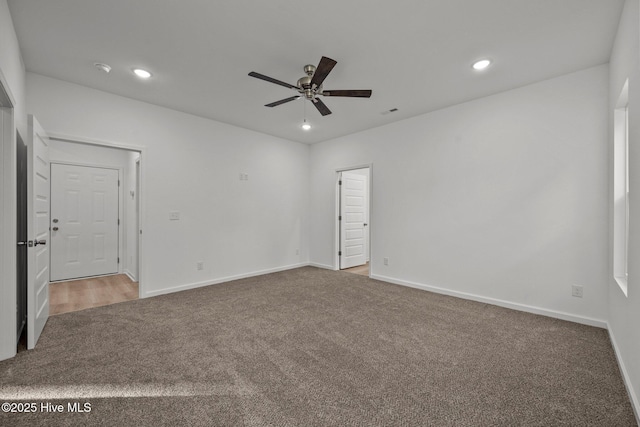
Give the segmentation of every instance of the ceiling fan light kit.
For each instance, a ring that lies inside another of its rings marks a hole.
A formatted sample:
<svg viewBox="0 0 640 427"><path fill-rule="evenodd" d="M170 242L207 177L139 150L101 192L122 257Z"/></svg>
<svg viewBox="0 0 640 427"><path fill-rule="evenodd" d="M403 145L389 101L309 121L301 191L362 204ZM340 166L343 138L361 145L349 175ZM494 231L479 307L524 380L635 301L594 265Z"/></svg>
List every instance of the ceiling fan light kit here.
<svg viewBox="0 0 640 427"><path fill-rule="evenodd" d="M314 105L321 115L325 116L331 114L330 110L318 96L360 97L365 98L370 98L373 90L324 90L322 84L328 75L338 62L323 55L317 67L310 64L304 66L303 69L306 75L300 78L295 86L290 84L253 71L247 75L295 90L298 95L287 98L264 105L271 108L303 97Z"/></svg>

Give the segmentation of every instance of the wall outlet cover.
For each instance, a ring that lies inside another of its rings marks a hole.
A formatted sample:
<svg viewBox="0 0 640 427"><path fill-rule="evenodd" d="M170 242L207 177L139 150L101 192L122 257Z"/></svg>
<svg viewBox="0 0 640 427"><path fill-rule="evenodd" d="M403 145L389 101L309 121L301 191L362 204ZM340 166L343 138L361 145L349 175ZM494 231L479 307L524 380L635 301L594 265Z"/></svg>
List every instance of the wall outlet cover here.
<svg viewBox="0 0 640 427"><path fill-rule="evenodd" d="M572 296L580 298L584 297L583 296L583 286L577 285L572 285Z"/></svg>

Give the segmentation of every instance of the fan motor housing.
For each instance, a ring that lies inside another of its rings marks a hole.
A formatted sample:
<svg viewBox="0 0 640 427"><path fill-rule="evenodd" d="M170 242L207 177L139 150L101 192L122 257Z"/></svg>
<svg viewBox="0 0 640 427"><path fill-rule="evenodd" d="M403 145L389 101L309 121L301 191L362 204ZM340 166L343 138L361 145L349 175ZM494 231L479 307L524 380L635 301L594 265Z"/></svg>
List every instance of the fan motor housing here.
<svg viewBox="0 0 640 427"><path fill-rule="evenodd" d="M303 69L305 73L309 76L312 76L314 73L317 67L311 64L307 64Z"/></svg>
<svg viewBox="0 0 640 427"><path fill-rule="evenodd" d="M304 76L299 79L297 83L297 86L302 89L310 89L311 87L311 76Z"/></svg>

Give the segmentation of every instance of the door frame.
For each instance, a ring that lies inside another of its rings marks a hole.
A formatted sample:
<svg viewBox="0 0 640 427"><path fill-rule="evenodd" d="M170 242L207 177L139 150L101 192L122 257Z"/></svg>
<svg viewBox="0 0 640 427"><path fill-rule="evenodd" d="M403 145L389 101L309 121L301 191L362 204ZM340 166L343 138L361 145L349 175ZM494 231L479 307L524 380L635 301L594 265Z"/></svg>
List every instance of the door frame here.
<svg viewBox="0 0 640 427"><path fill-rule="evenodd" d="M373 188L373 163L365 164L347 167L339 168L335 170L335 188L334 211L334 262L334 271L340 271L340 265L339 253L340 249L340 223L339 218L341 209L340 202L340 187L339 182L341 173L361 169L369 168L368 197L368 215L369 219L367 232L369 235L368 255L369 261L369 277L372 277L373 255L373 229L372 222Z"/></svg>
<svg viewBox="0 0 640 427"><path fill-rule="evenodd" d="M16 286L17 274L16 268L17 258L16 254L17 242L16 223L17 219L16 156L17 130L15 114L16 101L10 90L8 82L0 68L0 119L2 123L0 130L0 161L2 168L0 172L0 329L0 360L8 359L15 356L17 348L16 343L16 315L15 311L17 302Z"/></svg>
<svg viewBox="0 0 640 427"><path fill-rule="evenodd" d="M141 169L140 158L138 158L135 163L136 188L135 189L135 219L137 226L137 230L141 229L140 225L141 211L140 197L139 196L141 193ZM137 282L140 274L140 258L138 257L136 264L135 277L131 277L132 272L129 271L130 278ZM136 241L136 254L140 246L140 234L141 233L137 232L135 237Z"/></svg>
<svg viewBox="0 0 640 427"><path fill-rule="evenodd" d="M146 223L146 207L145 198L146 182L145 178L146 172L146 160L147 152L145 147L141 146L87 138L74 136L52 132L49 136L51 140L104 147L108 148L112 148L139 153L140 169L138 202L139 203L138 228L137 226L138 233L137 237L138 241L137 253L138 259L138 278L139 298L143 297L144 293L146 276L144 267L144 242L143 233ZM124 227L121 227L119 233L123 232Z"/></svg>
<svg viewBox="0 0 640 427"><path fill-rule="evenodd" d="M53 171L53 164L85 167L105 169L116 170L118 171L118 180L120 183L118 186L118 218L120 221L118 225L118 252L117 257L123 260L124 250L124 231L125 226L123 218L124 218L124 186L123 182L124 173L124 169L118 166L102 165L78 162L64 161L50 161L51 169ZM119 262L117 266L118 274L123 274L124 270L122 266L125 264ZM50 248L50 259L52 259L53 238ZM53 283L60 281L73 280L75 279L66 279L62 280L50 281ZM51 186L53 189L53 174L51 174ZM53 197L53 193L51 193L50 199L52 205Z"/></svg>

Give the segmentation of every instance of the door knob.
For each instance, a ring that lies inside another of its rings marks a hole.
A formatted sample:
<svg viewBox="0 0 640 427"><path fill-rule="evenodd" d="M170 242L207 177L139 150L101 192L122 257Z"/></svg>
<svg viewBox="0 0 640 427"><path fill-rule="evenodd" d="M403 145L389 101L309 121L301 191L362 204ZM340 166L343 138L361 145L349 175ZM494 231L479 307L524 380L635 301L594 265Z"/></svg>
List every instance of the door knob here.
<svg viewBox="0 0 640 427"><path fill-rule="evenodd" d="M53 219L52 221L53 223L57 223L60 221L57 219Z"/></svg>
<svg viewBox="0 0 640 427"><path fill-rule="evenodd" d="M52 228L53 231L57 231L60 229L56 226Z"/></svg>
<svg viewBox="0 0 640 427"><path fill-rule="evenodd" d="M35 240L34 245L34 246L41 245L46 245L46 240Z"/></svg>

